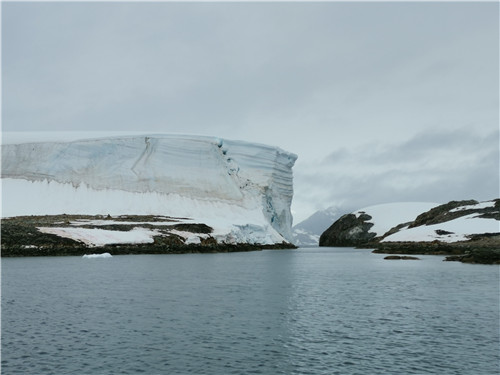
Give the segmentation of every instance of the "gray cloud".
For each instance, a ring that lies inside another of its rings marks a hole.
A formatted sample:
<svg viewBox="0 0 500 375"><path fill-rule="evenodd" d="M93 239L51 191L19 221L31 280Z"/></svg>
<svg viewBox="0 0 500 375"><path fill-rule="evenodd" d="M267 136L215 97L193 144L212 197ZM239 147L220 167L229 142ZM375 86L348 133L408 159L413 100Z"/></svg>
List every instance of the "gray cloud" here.
<svg viewBox="0 0 500 375"><path fill-rule="evenodd" d="M308 168L306 172L296 173L296 179L300 180L304 196L306 191L310 191L314 196L316 188L322 200L332 205L356 202L358 207L395 201L419 201L444 202L469 198L483 200L496 198L499 194L499 150L498 146L499 134L498 129L484 136L475 133L473 129L462 129L450 132L421 133L401 143L369 144L350 150L344 148L330 154L315 168Z"/></svg>
<svg viewBox="0 0 500 375"><path fill-rule="evenodd" d="M369 165L372 170L378 165L386 169L388 165L408 167L412 166L416 169L424 168L433 161L440 163L444 162L448 165L462 164L468 161L474 163L485 154L498 153L498 129L484 135L476 133L473 128L460 128L455 130L428 130L418 133L409 139L395 143L390 138L382 143L369 142L362 145L355 151L342 148L328 155L321 163L326 168L333 163L356 163L362 165Z"/></svg>
<svg viewBox="0 0 500 375"><path fill-rule="evenodd" d="M338 201L354 202L422 196L427 188L430 196L446 197L443 187L456 180L466 195L482 195L485 188L466 183L486 167L489 158L481 141L498 129L499 69L498 3L390 3L304 2L281 3L81 2L7 2L2 5L2 35L3 131L68 130L122 130L205 134L276 145L298 154L294 206L298 219ZM409 185L405 196L394 187L404 185L405 179L426 182L415 184L419 193ZM440 173L437 161L448 160L448 166ZM379 188L380 192L366 192L367 183ZM457 172L452 176L445 174L447 168Z"/></svg>

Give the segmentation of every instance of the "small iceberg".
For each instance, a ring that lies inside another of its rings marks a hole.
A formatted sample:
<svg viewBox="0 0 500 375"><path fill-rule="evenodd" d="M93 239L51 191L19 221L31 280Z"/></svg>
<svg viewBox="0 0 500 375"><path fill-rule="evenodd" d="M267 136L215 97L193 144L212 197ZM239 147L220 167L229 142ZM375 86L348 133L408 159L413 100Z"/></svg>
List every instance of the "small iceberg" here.
<svg viewBox="0 0 500 375"><path fill-rule="evenodd" d="M104 253L100 254L84 254L82 258L90 259L99 258L110 258L113 256L109 253Z"/></svg>

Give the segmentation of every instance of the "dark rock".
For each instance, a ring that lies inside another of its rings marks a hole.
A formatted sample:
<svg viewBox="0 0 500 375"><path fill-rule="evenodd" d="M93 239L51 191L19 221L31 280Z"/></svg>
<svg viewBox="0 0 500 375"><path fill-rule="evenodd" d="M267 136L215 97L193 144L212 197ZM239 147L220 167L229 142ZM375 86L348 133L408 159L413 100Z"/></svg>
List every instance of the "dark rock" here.
<svg viewBox="0 0 500 375"><path fill-rule="evenodd" d="M172 229L194 233L196 233L209 234L213 232L213 229L207 225L206 224L192 223L186 224L182 223L180 224L176 224L172 226Z"/></svg>
<svg viewBox="0 0 500 375"><path fill-rule="evenodd" d="M485 264L500 264L500 248L494 249L480 248L468 250L465 254L449 256L445 258L445 261L459 261L464 263Z"/></svg>
<svg viewBox="0 0 500 375"><path fill-rule="evenodd" d="M376 253L397 254L416 254L439 255L443 255L462 254L464 250L463 248L457 248L449 244L438 241L434 241L430 242L381 242L376 245L377 249L372 252Z"/></svg>
<svg viewBox="0 0 500 375"><path fill-rule="evenodd" d="M388 260L420 260L420 258L411 256L407 256L389 255L391 256L387 256L383 259Z"/></svg>
<svg viewBox="0 0 500 375"><path fill-rule="evenodd" d="M397 254L416 254L439 255L446 255L446 261L459 261L465 263L490 264L500 264L500 233L487 233L485 234L479 234L471 236L469 240L450 243L444 243L439 241L427 242L384 242L377 244L377 249L372 252L376 253Z"/></svg>
<svg viewBox="0 0 500 375"><path fill-rule="evenodd" d="M402 229L410 225L412 223L410 222L405 222L407 223L402 223L392 228L388 231L382 236L381 236L379 240L383 240L382 239L400 231Z"/></svg>
<svg viewBox="0 0 500 375"><path fill-rule="evenodd" d="M435 233L439 235L450 235L455 233L443 230L437 229L439 230L435 230Z"/></svg>
<svg viewBox="0 0 500 375"><path fill-rule="evenodd" d="M429 225L441 223L449 221L469 214L478 211L473 209L469 210L462 210L453 212L449 212L452 210L459 207L478 204L478 201L474 200L463 200L461 201L451 201L445 204L435 207L428 211L419 215L409 227L410 228L417 227L423 225Z"/></svg>
<svg viewBox="0 0 500 375"><path fill-rule="evenodd" d="M363 213L357 217L353 214L348 214L344 215L329 227L320 237L319 246L356 246L364 244L372 240L377 235L374 233L369 231L373 224L366 222L373 218L365 213Z"/></svg>

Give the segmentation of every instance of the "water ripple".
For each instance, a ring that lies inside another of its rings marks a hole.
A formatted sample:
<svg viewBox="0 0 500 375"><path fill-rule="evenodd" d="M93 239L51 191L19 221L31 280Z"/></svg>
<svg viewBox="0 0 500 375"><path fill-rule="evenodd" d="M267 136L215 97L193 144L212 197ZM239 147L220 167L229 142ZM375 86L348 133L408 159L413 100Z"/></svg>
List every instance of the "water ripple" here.
<svg viewBox="0 0 500 375"><path fill-rule="evenodd" d="M384 262L381 257L366 251L310 249L290 252L267 251L254 253L162 256L115 256L112 262L82 262L79 257L2 259L2 374L260 374L343 374L495 374L499 373L498 268L445 263L436 257L424 257L418 265Z"/></svg>

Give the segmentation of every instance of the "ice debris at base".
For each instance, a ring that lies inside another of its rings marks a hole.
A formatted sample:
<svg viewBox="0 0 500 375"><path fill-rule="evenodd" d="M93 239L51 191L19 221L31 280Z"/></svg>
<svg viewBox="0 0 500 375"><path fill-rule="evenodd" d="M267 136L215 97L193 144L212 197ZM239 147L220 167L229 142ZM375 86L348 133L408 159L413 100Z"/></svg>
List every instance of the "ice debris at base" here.
<svg viewBox="0 0 500 375"><path fill-rule="evenodd" d="M87 259L93 259L106 258L110 258L113 256L109 253L104 253L100 254L86 254L82 256L82 258Z"/></svg>
<svg viewBox="0 0 500 375"><path fill-rule="evenodd" d="M298 156L275 147L239 141L232 141L211 137L172 135L145 135L81 140L69 142L50 142L7 144L2 145L2 177L3 199L2 216L62 214L117 215L164 215L189 218L214 228L213 238L228 243L241 241L268 244L292 240L291 228L292 220L290 209L293 193L292 168ZM189 242L198 240L190 237Z"/></svg>

